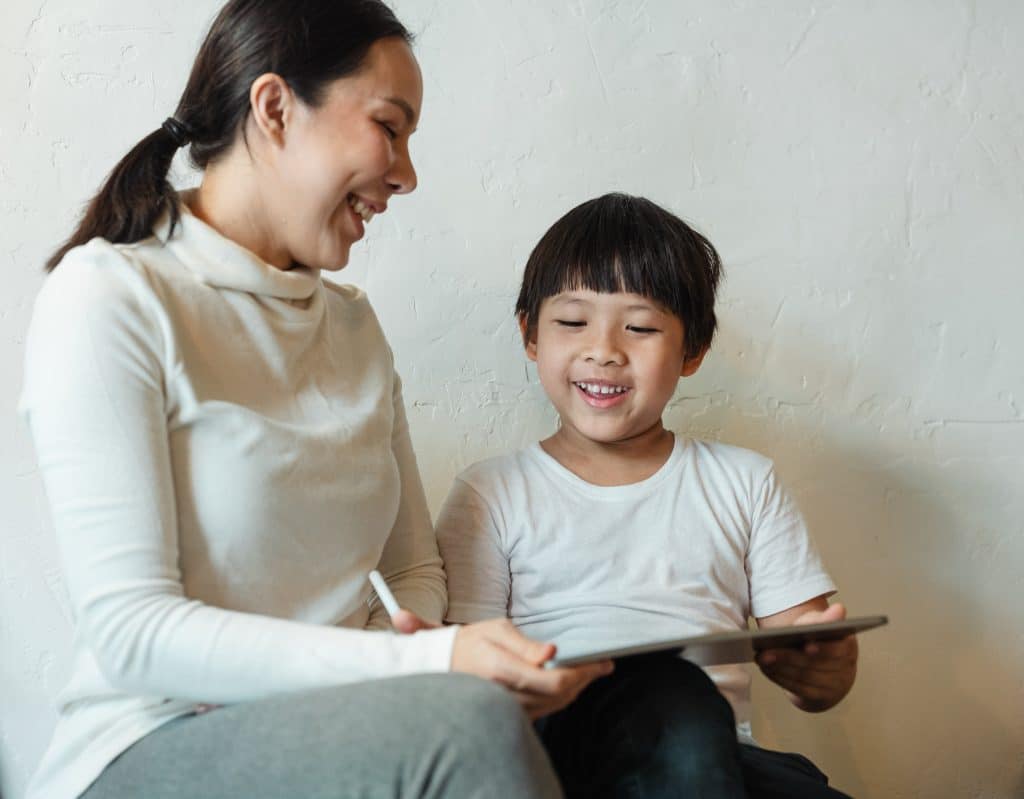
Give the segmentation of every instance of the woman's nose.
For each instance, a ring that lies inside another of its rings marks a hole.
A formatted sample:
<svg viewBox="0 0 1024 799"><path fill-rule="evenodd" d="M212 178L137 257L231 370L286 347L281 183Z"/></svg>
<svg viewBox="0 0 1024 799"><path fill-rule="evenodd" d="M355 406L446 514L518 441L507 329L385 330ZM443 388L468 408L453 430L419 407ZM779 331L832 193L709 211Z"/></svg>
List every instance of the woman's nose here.
<svg viewBox="0 0 1024 799"><path fill-rule="evenodd" d="M417 175L408 150L404 149L396 158L385 178L394 194L405 194L414 191L418 184Z"/></svg>

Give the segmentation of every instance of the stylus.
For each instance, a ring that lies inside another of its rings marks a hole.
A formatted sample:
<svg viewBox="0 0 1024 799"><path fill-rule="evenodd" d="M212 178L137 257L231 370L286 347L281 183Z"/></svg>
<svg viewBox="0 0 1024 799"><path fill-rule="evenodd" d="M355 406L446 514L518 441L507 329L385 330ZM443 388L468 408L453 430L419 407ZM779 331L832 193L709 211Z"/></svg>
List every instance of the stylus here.
<svg viewBox="0 0 1024 799"><path fill-rule="evenodd" d="M396 599L388 587L383 577L376 569L369 573L368 577L378 597L384 606L388 613L392 616L399 612L400 607Z"/></svg>

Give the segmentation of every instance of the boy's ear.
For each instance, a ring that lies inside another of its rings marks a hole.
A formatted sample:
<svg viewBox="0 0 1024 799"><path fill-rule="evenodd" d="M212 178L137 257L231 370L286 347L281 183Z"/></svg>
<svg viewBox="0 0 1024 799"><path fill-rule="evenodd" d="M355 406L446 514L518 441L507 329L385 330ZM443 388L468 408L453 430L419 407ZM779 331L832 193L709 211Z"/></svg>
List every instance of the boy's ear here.
<svg viewBox="0 0 1024 799"><path fill-rule="evenodd" d="M696 373L700 367L708 351L706 346L699 354L691 358L684 359L680 374L681 377L689 377Z"/></svg>
<svg viewBox="0 0 1024 799"><path fill-rule="evenodd" d="M535 334L531 336L528 329L528 321L526 315L521 315L518 320L520 330L527 357L532 361L537 361L537 351Z"/></svg>

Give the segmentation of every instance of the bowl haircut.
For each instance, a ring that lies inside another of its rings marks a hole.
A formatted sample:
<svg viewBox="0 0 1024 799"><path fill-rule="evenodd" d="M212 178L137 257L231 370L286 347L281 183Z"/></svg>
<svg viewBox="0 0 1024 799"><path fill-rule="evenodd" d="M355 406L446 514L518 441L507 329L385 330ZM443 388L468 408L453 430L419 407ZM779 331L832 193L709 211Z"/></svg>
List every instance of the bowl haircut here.
<svg viewBox="0 0 1024 799"><path fill-rule="evenodd" d="M566 291L589 290L601 293L631 293L646 297L677 317L684 326L686 358L695 358L710 346L716 329L715 299L722 272L721 259L712 244L680 218L645 198L612 192L581 204L564 215L544 234L529 256L516 306L516 314L525 324L527 338L534 338L542 301Z"/></svg>

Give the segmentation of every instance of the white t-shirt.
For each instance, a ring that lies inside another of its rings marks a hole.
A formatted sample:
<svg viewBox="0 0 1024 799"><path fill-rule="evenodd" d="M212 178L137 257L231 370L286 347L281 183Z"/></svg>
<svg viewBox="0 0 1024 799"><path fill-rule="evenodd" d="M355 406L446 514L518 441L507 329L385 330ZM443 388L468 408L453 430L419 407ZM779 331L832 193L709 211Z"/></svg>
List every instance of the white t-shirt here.
<svg viewBox="0 0 1024 799"><path fill-rule="evenodd" d="M599 487L580 479L535 444L519 452L477 463L458 476L437 521L438 540L448 576L450 622L468 622L507 616L531 638L555 643L562 655L656 639L747 628L748 617L766 617L835 590L813 547L800 512L778 482L771 462L757 453L720 443L677 438L669 459L653 476L637 484ZM744 665L711 667L708 671L733 706L741 732L749 733L750 672Z"/></svg>
<svg viewBox="0 0 1024 799"><path fill-rule="evenodd" d="M113 245L98 239L71 251L41 289L29 331L22 408L34 438L76 622L71 677L58 699L59 720L54 737L30 788L29 797L68 799L78 796L114 757L152 729L205 703L225 704L376 677L449 670L454 627L406 636L363 628L391 629L386 613L371 595L366 573L379 566L403 606L439 621L446 607L444 576L414 457L390 350L366 297L359 289L325 284L316 270L277 270L186 212L170 239L166 218L152 237L133 245Z"/></svg>

